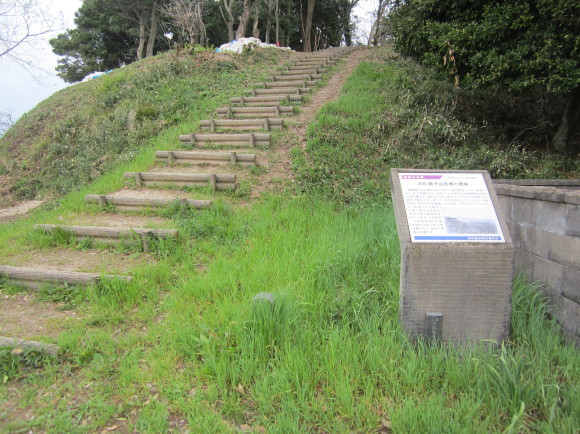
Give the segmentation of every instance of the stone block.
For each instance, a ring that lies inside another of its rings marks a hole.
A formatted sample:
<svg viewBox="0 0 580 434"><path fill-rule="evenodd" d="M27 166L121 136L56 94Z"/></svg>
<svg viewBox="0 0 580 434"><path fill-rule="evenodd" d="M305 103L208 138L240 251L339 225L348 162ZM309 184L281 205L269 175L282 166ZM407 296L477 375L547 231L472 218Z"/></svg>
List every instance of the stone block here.
<svg viewBox="0 0 580 434"><path fill-rule="evenodd" d="M533 281L534 255L531 254L518 249L516 249L514 253L514 272L517 274L523 274L528 280Z"/></svg>
<svg viewBox="0 0 580 434"><path fill-rule="evenodd" d="M563 329L577 336L580 335L580 323L578 319L580 318L580 305L564 297L560 296L554 299L555 309L553 313Z"/></svg>
<svg viewBox="0 0 580 434"><path fill-rule="evenodd" d="M580 238L560 235L540 230L537 230L536 238L538 251L542 253L541 256L559 264L561 264L573 268L580 269Z"/></svg>
<svg viewBox="0 0 580 434"><path fill-rule="evenodd" d="M573 204L567 204L566 217L566 223L565 234L571 236L580 237L580 206Z"/></svg>
<svg viewBox="0 0 580 434"><path fill-rule="evenodd" d="M576 188L568 190L566 193L565 198L565 202L568 203L573 204L580 205L580 190L576 185Z"/></svg>
<svg viewBox="0 0 580 434"><path fill-rule="evenodd" d="M533 262L531 276L531 281L540 281L543 285L548 286L550 290L556 294L561 295L561 288L564 276L564 266L534 255L528 253L528 258L529 262Z"/></svg>
<svg viewBox="0 0 580 434"><path fill-rule="evenodd" d="M572 301L580 304L580 270L567 267L563 267L562 288L562 295ZM580 318L578 318L579 323L580 322Z"/></svg>
<svg viewBox="0 0 580 434"><path fill-rule="evenodd" d="M510 198L506 196L498 196L499 208L500 209L496 210L505 220L511 220L512 205L511 202Z"/></svg>
<svg viewBox="0 0 580 434"><path fill-rule="evenodd" d="M509 216L506 215L506 219L510 220L519 224L526 225L533 225L535 221L533 213L533 199L518 197L509 196L511 204L511 215Z"/></svg>
<svg viewBox="0 0 580 434"><path fill-rule="evenodd" d="M553 262L573 268L580 268L580 238L561 235L545 231L536 227L524 226L520 226L520 249L549 260Z"/></svg>
<svg viewBox="0 0 580 434"><path fill-rule="evenodd" d="M521 230L520 225L512 221L506 221L506 224L509 230L510 235L514 246L514 248L519 249L521 248Z"/></svg>
<svg viewBox="0 0 580 434"><path fill-rule="evenodd" d="M542 200L535 200L532 207L533 219L536 227L545 231L563 235L566 231L566 209L567 207L565 203L544 201Z"/></svg>
<svg viewBox="0 0 580 434"><path fill-rule="evenodd" d="M536 248L536 231L533 226L525 225L519 225L520 249L526 252L533 252Z"/></svg>

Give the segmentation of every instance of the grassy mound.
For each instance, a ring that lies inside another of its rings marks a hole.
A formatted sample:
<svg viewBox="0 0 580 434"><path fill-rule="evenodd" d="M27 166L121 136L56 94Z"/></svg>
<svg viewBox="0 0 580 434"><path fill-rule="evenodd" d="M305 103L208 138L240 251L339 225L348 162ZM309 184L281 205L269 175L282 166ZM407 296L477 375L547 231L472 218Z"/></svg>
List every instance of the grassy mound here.
<svg viewBox="0 0 580 434"><path fill-rule="evenodd" d="M271 69L287 60L291 54L282 50L269 49L249 52L240 57L203 51L184 52L178 56L173 52L164 54L132 64L99 78L61 90L24 115L0 140L0 195L4 200L59 196L79 188L122 163L133 160L139 151L163 134L172 133L177 146L177 134L197 131L199 119L210 117L215 108L227 102L229 97L237 95Z"/></svg>

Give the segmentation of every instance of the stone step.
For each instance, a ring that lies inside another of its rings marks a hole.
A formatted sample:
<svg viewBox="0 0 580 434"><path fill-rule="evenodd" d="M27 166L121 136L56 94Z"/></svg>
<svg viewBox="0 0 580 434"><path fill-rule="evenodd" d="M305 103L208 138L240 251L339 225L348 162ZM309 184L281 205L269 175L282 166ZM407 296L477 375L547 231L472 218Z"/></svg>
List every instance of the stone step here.
<svg viewBox="0 0 580 434"><path fill-rule="evenodd" d="M272 95L267 95L252 97L236 97L231 99L231 103L234 105L253 106L273 106L277 105L281 102L288 104L293 103L302 102L303 98L300 94L274 94Z"/></svg>
<svg viewBox="0 0 580 434"><path fill-rule="evenodd" d="M252 96L271 95L289 94L290 95L302 95L307 94L311 92L311 88L305 87L300 88L300 87L294 88L276 88L272 89L262 88L257 88L246 91Z"/></svg>
<svg viewBox="0 0 580 434"><path fill-rule="evenodd" d="M18 267L6 265L0 265L0 276L5 278L10 282L16 285L28 287L32 289L37 289L46 284L57 285L88 285L97 283L103 278L131 281L131 276L109 275L103 275L96 273L75 272L24 267Z"/></svg>
<svg viewBox="0 0 580 434"><path fill-rule="evenodd" d="M195 146L219 145L236 146L247 146L251 147L260 146L270 146L271 142L271 134L267 133L233 133L235 134L217 133L202 134L196 133L198 134L179 135L179 139L182 143L186 143Z"/></svg>
<svg viewBox="0 0 580 434"><path fill-rule="evenodd" d="M273 116L277 117L286 116L291 116L294 112L294 108L291 106L275 106L273 107L233 107L219 108L215 111L219 117L258 117L262 116L267 117Z"/></svg>
<svg viewBox="0 0 580 434"><path fill-rule="evenodd" d="M115 206L116 210L127 211L139 211L149 209L157 209L171 206L176 203L184 204L196 209L206 209L212 206L212 202L208 200L199 200L180 198L166 198L168 199L141 197L137 195L132 196L99 195L93 194L85 195L85 202L96 204L104 208L108 206Z"/></svg>
<svg viewBox="0 0 580 434"><path fill-rule="evenodd" d="M283 120L279 118L262 118L258 119L227 119L205 120L200 121L200 129L203 131L214 131L218 128L226 130L262 130L269 131L283 128Z"/></svg>
<svg viewBox="0 0 580 434"><path fill-rule="evenodd" d="M10 337L0 336L0 347L7 347L15 349L18 348L24 350L37 352L47 354L54 357L58 356L59 349L58 345L35 341L19 339Z"/></svg>
<svg viewBox="0 0 580 434"><path fill-rule="evenodd" d="M125 178L131 178L135 179L138 187L155 185L156 186L168 185L175 186L202 187L208 186L213 190L235 190L237 187L237 175L227 174L184 173L138 172L124 172Z"/></svg>
<svg viewBox="0 0 580 434"><path fill-rule="evenodd" d="M208 163L226 163L246 165L256 165L256 154L246 154L233 151L211 152L189 151L157 151L156 154L158 160L172 164L185 164Z"/></svg>
<svg viewBox="0 0 580 434"><path fill-rule="evenodd" d="M173 229L158 229L131 227L111 227L89 226L58 225L48 224L36 224L33 229L48 233L52 233L58 230L72 234L78 239L91 239L108 244L121 242L137 238L143 242L144 247L147 247L147 241L161 239L174 239L178 238L178 231Z"/></svg>

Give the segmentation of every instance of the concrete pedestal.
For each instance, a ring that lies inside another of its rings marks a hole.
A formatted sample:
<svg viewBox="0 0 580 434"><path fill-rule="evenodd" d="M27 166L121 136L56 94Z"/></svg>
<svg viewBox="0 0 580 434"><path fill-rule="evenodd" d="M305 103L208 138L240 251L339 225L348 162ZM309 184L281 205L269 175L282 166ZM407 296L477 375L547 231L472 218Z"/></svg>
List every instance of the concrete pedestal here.
<svg viewBox="0 0 580 434"><path fill-rule="evenodd" d="M483 173L506 243L485 243L475 242L453 243L429 243L411 242L411 238L398 173L431 172L430 170L392 169L391 174L392 195L401 248L400 298L400 319L405 330L413 340L418 337L439 338L444 342L467 344L485 340L500 341L508 339L510 328L514 249L489 175L483 171L440 171L436 173Z"/></svg>

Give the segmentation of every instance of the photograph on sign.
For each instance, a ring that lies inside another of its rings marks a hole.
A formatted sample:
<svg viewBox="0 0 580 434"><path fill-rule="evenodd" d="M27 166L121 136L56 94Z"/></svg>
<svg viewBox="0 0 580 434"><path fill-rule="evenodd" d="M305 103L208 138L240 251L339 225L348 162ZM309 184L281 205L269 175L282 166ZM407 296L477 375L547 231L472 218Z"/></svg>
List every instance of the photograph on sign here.
<svg viewBox="0 0 580 434"><path fill-rule="evenodd" d="M451 235L473 234L499 235L499 229L489 208L480 206L464 207L466 206L458 206L456 207L442 207L441 210L444 220L447 233Z"/></svg>
<svg viewBox="0 0 580 434"><path fill-rule="evenodd" d="M399 179L412 242L472 242L501 243L505 241L484 177L481 173L399 173Z"/></svg>

